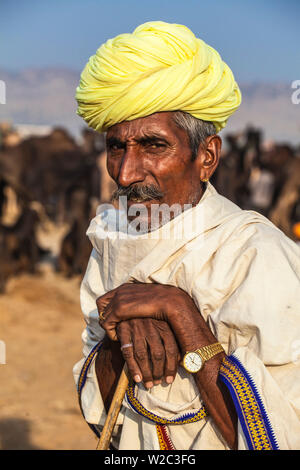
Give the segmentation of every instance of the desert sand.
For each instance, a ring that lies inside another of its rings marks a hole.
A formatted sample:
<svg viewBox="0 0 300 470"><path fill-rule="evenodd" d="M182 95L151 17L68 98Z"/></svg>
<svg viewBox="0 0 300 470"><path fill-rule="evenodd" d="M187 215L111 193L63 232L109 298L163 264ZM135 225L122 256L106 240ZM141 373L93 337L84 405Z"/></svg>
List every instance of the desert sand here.
<svg viewBox="0 0 300 470"><path fill-rule="evenodd" d="M0 364L0 449L19 450L45 449L50 450L94 450L98 441L82 417L78 404L76 389L72 373L73 366L82 356L81 333L85 326L79 304L79 278L66 279L62 275L55 273L51 265L46 263L40 266L41 273L37 275L22 275L9 281L5 294L0 296L0 340L6 344L6 364Z"/></svg>

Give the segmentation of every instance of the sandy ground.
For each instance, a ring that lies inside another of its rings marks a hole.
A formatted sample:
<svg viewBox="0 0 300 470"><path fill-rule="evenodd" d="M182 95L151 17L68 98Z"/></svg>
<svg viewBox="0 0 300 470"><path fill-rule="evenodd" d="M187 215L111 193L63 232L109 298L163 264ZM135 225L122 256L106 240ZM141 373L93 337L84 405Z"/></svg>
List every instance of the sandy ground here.
<svg viewBox="0 0 300 470"><path fill-rule="evenodd" d="M49 264L41 265L42 273L35 276L23 275L8 282L6 294L0 296L0 340L6 343L6 364L0 364L0 449L26 449L89 450L95 449L97 442L92 432L80 414L72 371L72 367L81 357L81 333L85 325L82 316L79 303L79 278L67 279L53 271Z"/></svg>

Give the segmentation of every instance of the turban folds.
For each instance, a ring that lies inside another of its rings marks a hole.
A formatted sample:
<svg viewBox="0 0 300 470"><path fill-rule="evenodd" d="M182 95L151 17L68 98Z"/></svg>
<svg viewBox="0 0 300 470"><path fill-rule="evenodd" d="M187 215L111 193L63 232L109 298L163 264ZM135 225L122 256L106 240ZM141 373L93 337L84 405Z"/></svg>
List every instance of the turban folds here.
<svg viewBox="0 0 300 470"><path fill-rule="evenodd" d="M121 34L103 44L89 60L82 73L80 83L76 91L76 97L78 104L77 114L83 117L90 127L101 132L105 131L114 124L124 121L128 121L158 112L169 111L184 111L197 118L215 123L217 133L225 126L228 118L241 104L241 93L231 70L221 58L217 51L198 38L186 26L156 21L143 24L136 28L132 34Z"/></svg>

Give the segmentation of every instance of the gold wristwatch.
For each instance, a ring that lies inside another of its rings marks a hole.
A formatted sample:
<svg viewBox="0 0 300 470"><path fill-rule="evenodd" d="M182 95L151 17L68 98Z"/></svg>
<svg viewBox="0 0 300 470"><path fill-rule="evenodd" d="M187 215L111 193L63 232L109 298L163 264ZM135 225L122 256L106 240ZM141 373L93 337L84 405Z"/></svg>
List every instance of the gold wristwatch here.
<svg viewBox="0 0 300 470"><path fill-rule="evenodd" d="M200 348L194 351L188 352L184 355L183 361L183 365L186 370L191 373L196 373L202 369L204 365L204 363L219 353L224 352L222 345L218 341L217 343L211 344Z"/></svg>

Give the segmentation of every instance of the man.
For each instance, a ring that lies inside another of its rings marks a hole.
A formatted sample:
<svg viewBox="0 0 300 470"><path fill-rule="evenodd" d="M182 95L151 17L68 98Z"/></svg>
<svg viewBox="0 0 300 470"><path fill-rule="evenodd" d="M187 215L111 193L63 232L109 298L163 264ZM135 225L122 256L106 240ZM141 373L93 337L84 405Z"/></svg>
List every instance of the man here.
<svg viewBox="0 0 300 470"><path fill-rule="evenodd" d="M90 60L83 72L76 96L79 104L78 113L95 129L106 132L108 172L118 187L113 199L126 197L126 203L99 213L91 223L88 233L93 249L81 289L81 303L87 325L83 334L84 358L73 367L82 410L88 423L99 435L125 358L133 381L127 390L113 439L113 445L119 449L285 449L300 447L298 409L299 385L299 323L297 319L299 296L299 251L296 245L262 216L254 212L242 210L216 192L209 181L218 164L222 141L217 134L240 104L240 93L231 71L216 52L183 26L152 21L138 27L133 34L124 34L104 44Z"/></svg>

